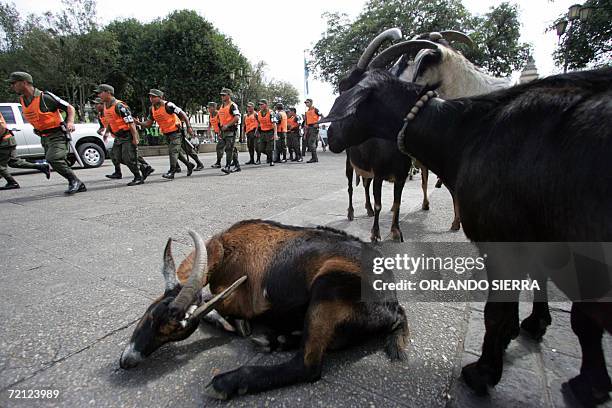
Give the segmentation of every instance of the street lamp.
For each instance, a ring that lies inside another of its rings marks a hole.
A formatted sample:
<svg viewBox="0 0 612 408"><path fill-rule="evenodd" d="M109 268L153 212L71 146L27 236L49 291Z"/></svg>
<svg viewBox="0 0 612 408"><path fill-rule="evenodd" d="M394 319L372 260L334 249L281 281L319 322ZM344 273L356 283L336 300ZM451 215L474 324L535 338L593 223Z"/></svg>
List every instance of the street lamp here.
<svg viewBox="0 0 612 408"><path fill-rule="evenodd" d="M593 7L589 6L583 6L579 4L574 4L568 8L568 11L565 19L559 20L555 26L558 37L560 42L563 35L567 32L567 36L571 39L573 32L573 25L576 20L584 21L588 19L592 11ZM564 73L568 72L567 71L568 62L567 47L565 47L564 64Z"/></svg>

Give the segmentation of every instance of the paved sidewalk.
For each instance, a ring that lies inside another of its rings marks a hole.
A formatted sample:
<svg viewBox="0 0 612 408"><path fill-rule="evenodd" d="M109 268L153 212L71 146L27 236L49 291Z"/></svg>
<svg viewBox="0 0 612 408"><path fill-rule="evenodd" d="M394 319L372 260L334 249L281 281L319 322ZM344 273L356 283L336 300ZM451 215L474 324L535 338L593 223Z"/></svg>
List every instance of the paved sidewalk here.
<svg viewBox="0 0 612 408"><path fill-rule="evenodd" d="M343 155L320 153L320 164L293 163L276 166L243 166L242 173L225 176L217 169L208 168L188 178L182 172L173 182L160 179L169 166L167 157L147 158L157 170L143 186L125 187L129 179L105 180L112 166L76 171L90 191L70 197L64 197L65 182L54 173L49 181L39 174L19 174L22 189L0 193L0 209L3 221L0 272L4 290L0 305L0 407L58 406L73 407L186 407L217 406L360 407L567 406L560 392L560 384L578 373L580 353L577 341L570 328L567 304L554 305L552 326L540 345L519 337L508 349L503 379L488 398L477 398L465 388L459 376L461 366L477 358L483 334L482 304L415 302L404 292L398 295L408 314L411 336L407 362L390 363L377 341L328 355L320 381L238 398L228 402L213 401L202 393L213 374L249 363L271 364L289 359L292 353L256 354L249 341L204 326L186 341L164 346L139 367L126 372L118 367L119 356L143 311L164 290L160 270L163 247L169 235L176 239L175 258L179 259L192 250L187 228L196 229L206 238L244 218L265 218L297 225L325 224L369 240L372 218L366 217L362 187L354 188L355 221L346 220L347 197ZM431 177L430 189L431 211L422 212L419 176L404 190L401 226L405 239L415 241L466 242L464 233L448 231L452 218L452 202L446 189L434 189L435 177ZM61 395L57 400L9 400L10 389L58 389ZM383 237L390 231L392 186L385 183L380 226ZM612 339L605 337L607 360L612 363ZM214 155L201 154L205 166L212 164ZM521 315L529 314L529 305L521 305Z"/></svg>

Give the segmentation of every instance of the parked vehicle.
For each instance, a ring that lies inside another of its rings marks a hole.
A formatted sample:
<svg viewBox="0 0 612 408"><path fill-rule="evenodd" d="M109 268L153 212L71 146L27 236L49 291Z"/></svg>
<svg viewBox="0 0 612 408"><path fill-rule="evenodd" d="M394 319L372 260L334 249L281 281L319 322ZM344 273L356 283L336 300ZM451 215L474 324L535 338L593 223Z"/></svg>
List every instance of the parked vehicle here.
<svg viewBox="0 0 612 408"><path fill-rule="evenodd" d="M4 118L9 129L14 133L17 143L17 156L27 160L44 159L44 150L40 141L40 137L35 134L32 125L28 123L22 113L22 106L18 103L0 103L0 112ZM83 163L85 167L98 167L102 165L113 143L113 138L109 138L105 145L103 138L96 132L99 128L98 124L80 123L75 125L76 129L72 134L72 138ZM77 160L71 153L68 157L69 162L73 165Z"/></svg>

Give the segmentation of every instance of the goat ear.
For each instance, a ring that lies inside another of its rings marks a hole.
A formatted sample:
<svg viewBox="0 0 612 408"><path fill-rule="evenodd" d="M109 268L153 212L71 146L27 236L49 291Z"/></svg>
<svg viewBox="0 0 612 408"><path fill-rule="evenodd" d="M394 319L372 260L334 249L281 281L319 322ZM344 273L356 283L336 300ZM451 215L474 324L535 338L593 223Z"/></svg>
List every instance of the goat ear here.
<svg viewBox="0 0 612 408"><path fill-rule="evenodd" d="M416 82L419 76L420 76L428 69L433 66L440 64L442 59L442 51L439 49L433 49L431 50L425 50L419 58L415 62L415 67L412 82Z"/></svg>
<svg viewBox="0 0 612 408"><path fill-rule="evenodd" d="M345 92L341 93L335 101L328 115L323 120L325 123L330 122L339 121L352 115L356 112L359 105L362 102L370 95L372 88L357 85Z"/></svg>
<svg viewBox="0 0 612 408"><path fill-rule="evenodd" d="M176 275L176 268L174 260L172 254L172 247L171 249L172 238L169 238L165 247L163 259L162 275L163 275L165 282L165 291L170 291L174 289L178 285L178 281Z"/></svg>

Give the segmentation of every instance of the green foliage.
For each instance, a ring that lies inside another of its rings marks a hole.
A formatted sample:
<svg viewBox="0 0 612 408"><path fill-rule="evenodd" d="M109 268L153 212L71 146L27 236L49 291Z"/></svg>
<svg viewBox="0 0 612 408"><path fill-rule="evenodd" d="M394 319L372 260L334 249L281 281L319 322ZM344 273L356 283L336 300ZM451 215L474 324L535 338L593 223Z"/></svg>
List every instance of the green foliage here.
<svg viewBox="0 0 612 408"><path fill-rule="evenodd" d="M607 65L611 65L612 57L612 0L586 0L582 6L593 7L590 16L585 20L576 19L569 23L566 31L562 36L554 54L554 59L557 66L565 66L571 70L579 69L587 67L595 67ZM549 29L554 30L557 23L566 19L566 13L557 19Z"/></svg>
<svg viewBox="0 0 612 408"><path fill-rule="evenodd" d="M93 90L98 83L112 83L117 97L127 103L136 115L145 115L149 105L147 94L150 87L165 91L167 99L193 113L209 101L220 101L219 91L223 87L230 87L244 104L252 98L266 97L275 101L278 96L284 103L296 103L299 92L289 84L276 81L266 81L263 76L264 62L259 67L252 67L230 38L222 34L209 22L194 11L186 10L176 11L163 18L144 24L134 19L112 21L104 29L97 26L96 0L62 0L63 9L55 14L48 12L42 15L32 15L24 20L16 10L15 3L0 2L0 75L5 79L11 71L21 70L31 73L37 87L53 92L71 102L82 115L86 101L93 97ZM17 98L6 86L0 88L0 97L4 101L13 101ZM249 83L239 77L238 72L252 73Z"/></svg>
<svg viewBox="0 0 612 408"><path fill-rule="evenodd" d="M468 57L492 73L499 75L506 75L525 64L529 51L529 45L518 43L520 25L516 6L504 2L496 7L491 7L489 12L481 17L471 15L460 0L390 0L384 2L369 0L363 11L354 21L350 21L345 14L325 12L322 17L327 21L327 29L311 51L314 57L309 66L316 72L318 77L336 86L341 78L345 76L356 63L369 41L385 29L398 26L408 38L420 33L435 31L454 30L465 32L474 40L476 48L472 50L462 49Z"/></svg>

